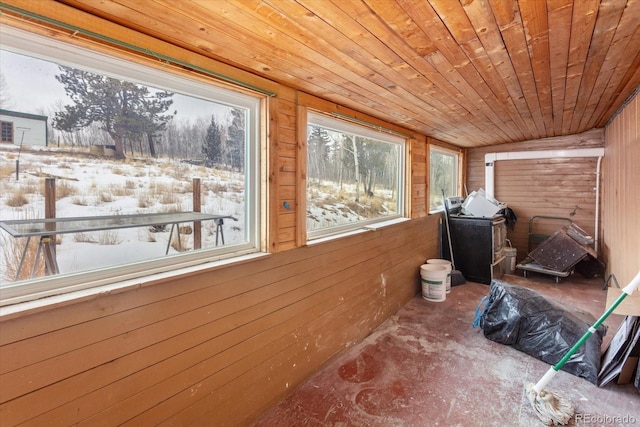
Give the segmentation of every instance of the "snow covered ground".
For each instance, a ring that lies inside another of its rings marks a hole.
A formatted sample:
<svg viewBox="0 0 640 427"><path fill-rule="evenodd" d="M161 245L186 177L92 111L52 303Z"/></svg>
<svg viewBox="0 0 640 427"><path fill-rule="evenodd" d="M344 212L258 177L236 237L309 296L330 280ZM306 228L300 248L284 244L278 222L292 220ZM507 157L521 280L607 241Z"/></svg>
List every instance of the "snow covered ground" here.
<svg viewBox="0 0 640 427"><path fill-rule="evenodd" d="M193 177L201 180L201 209L203 213L230 215L238 220L225 220L224 227L225 246L246 243L244 174L166 159L128 159L124 161L88 155L88 149L25 148L20 152L16 146L0 145L0 220L21 220L45 217L44 177L56 177L56 218L193 211ZM168 242L171 226L163 230L141 227L57 235L56 246L57 261L61 273L72 273L164 257ZM313 184L312 196L307 208L307 230L315 230L394 214L389 210L391 195L380 190L380 197L364 197L356 204L353 195L354 189L347 185L339 192L329 183ZM26 238L13 238L5 230L0 230L0 283L15 281L15 273ZM202 248L214 248L216 238L214 221L206 221L202 223ZM193 247L193 234L185 234L181 246L190 251ZM172 242L169 254L177 254L177 242ZM16 162L19 158L19 174L16 180ZM35 252L35 239L32 239L32 252ZM22 268L30 271L31 265Z"/></svg>
<svg viewBox="0 0 640 427"><path fill-rule="evenodd" d="M0 220L43 218L45 201L43 193L44 177L56 177L56 217L71 217L187 211L193 211L193 177L201 180L201 211L205 213L232 215L237 221L225 220L224 235L226 246L245 242L244 176L240 173L213 169L176 161L145 159L120 161L86 155L73 155L67 150L44 149L27 149L18 154L17 147L5 147L0 152ZM142 227L58 235L56 249L60 273L68 273L145 260L164 256L171 226L162 231ZM0 282L14 280L6 274L11 270L8 265L17 245L22 248L26 239L14 239L4 231L0 231L0 247L4 256L0 257ZM207 221L202 223L202 249L215 247L215 222ZM183 247L193 248L193 234L183 235ZM15 173L18 156L20 173L17 181ZM172 246L169 253L177 253Z"/></svg>

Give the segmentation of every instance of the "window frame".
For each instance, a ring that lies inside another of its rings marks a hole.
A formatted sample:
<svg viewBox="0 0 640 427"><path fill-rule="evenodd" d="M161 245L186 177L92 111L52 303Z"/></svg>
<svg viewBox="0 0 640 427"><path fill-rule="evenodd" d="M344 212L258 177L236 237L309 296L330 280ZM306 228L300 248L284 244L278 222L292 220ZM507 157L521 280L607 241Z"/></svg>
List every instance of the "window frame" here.
<svg viewBox="0 0 640 427"><path fill-rule="evenodd" d="M455 178L455 182L454 186L456 190L456 194L445 195L446 197L459 196L461 193L461 155L460 151L446 148L435 144L429 144L429 192L427 195L427 200L428 210L430 214L443 211L445 205L441 205L436 208L432 209L430 199L432 185L431 178L431 157L433 152L443 155L447 155L454 158L454 168L453 175Z"/></svg>
<svg viewBox="0 0 640 427"><path fill-rule="evenodd" d="M1 130L0 143L2 143L13 144L14 142L15 129L14 128L14 122L7 121L1 120L3 121L0 121ZM11 139L5 139L4 134L5 136L4 128L8 125L9 128L10 126L10 135Z"/></svg>
<svg viewBox="0 0 640 427"><path fill-rule="evenodd" d="M398 146L397 190L397 204L398 210L397 214L377 218L359 221L355 223L333 226L318 230L307 230L307 213L304 213L304 224L307 241L311 243L328 239L340 237L351 233L384 226L407 218L406 191L407 150L409 145L409 138L387 129L351 122L320 111L308 110L306 115L305 128L305 138L308 138L308 125L317 125L336 132L341 132L394 144ZM308 179L305 178L304 187L305 204L308 208ZM305 152L305 163L308 163L308 152Z"/></svg>
<svg viewBox="0 0 640 427"><path fill-rule="evenodd" d="M250 91L245 88L224 84L205 76L190 76L167 69L160 64L157 68L71 44L9 26L0 26L1 49L124 80L227 105L244 108L248 111L246 122L245 163L245 242L228 247L222 246L177 254L131 263L13 282L0 282L0 307L50 296L57 295L109 285L119 286L137 279L145 282L150 275L182 274L195 268L209 268L217 265L264 254L266 229L265 225L266 209L264 197L266 181L265 160L267 95Z"/></svg>

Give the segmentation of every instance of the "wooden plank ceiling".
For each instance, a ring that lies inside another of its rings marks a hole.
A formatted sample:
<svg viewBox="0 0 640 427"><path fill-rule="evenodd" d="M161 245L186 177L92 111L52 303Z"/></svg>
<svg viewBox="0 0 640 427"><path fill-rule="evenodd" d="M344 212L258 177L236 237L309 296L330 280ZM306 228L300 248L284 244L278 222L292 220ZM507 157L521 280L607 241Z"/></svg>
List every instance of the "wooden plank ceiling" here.
<svg viewBox="0 0 640 427"><path fill-rule="evenodd" d="M640 84L640 0L233 0L204 0L186 1L164 0L60 0L66 4L136 30L315 95L461 147L474 147L578 133L604 125Z"/></svg>

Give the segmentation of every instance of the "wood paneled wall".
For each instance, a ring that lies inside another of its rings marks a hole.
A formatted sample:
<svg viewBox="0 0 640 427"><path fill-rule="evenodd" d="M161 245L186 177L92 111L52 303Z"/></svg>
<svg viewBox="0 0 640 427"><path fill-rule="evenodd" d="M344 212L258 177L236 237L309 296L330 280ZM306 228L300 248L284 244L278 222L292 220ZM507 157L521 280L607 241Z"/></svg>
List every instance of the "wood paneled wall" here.
<svg viewBox="0 0 640 427"><path fill-rule="evenodd" d="M301 95L318 107L320 100L125 29L53 2L32 2L29 7L51 19L76 25L81 22L89 29L121 41L139 45L275 92L277 96L264 99L268 113L266 160L267 235L264 246L272 253L259 258L161 281L149 279L146 283L121 290L93 294L56 304L19 311L13 309L0 316L0 426L29 425L65 426L70 425L247 425L335 355L363 338L419 292L419 267L425 259L439 257L439 215L428 216L424 208L428 172L426 137L417 135L411 142L410 152L412 220L307 247L298 228L304 225L305 211L301 208L300 165L306 160L297 120ZM68 39L67 31L4 15L0 23L14 25L55 38ZM78 36L72 39L82 46L113 53L113 48ZM117 50L119 56L150 64L156 60ZM371 122L375 119L334 106L337 110Z"/></svg>
<svg viewBox="0 0 640 427"><path fill-rule="evenodd" d="M640 193L639 189L640 181L640 95L636 92L635 96L608 125L605 132L605 156L603 162L603 180L604 184L603 203L603 227L604 231L602 253L608 265L608 271L614 274L622 286L630 281L640 270Z"/></svg>
<svg viewBox="0 0 640 427"><path fill-rule="evenodd" d="M78 303L2 321L0 339L0 425L92 425L242 425L250 422L333 356L362 339L415 295L419 288L419 266L427 258L438 257L438 216L434 215L318 245L293 249L253 261L120 293L104 294Z"/></svg>
<svg viewBox="0 0 640 427"><path fill-rule="evenodd" d="M297 167L300 155L300 151L297 140L295 91L289 93L283 93L276 98L270 100L271 110L269 127L270 165L270 172L268 184L270 191L270 212L274 212L273 219L269 228L272 232L270 236L270 251L275 252L291 249L301 244L296 233L298 225L297 217L300 213L300 207L297 183Z"/></svg>
<svg viewBox="0 0 640 427"><path fill-rule="evenodd" d="M529 222L532 216L542 215L569 218L589 233L593 234L595 229L595 206L596 168L597 158L561 158L526 160L503 160L495 162L494 173L494 195L497 200L505 202L518 216L518 220L514 228L508 230L508 237L512 244L518 251L518 262L528 254L528 243ZM581 134L473 149L467 150L467 187L469 192L485 187L485 154L490 153L541 150L565 150L603 147L604 130L596 129ZM550 234L566 223L558 221L541 220L534 220L534 231Z"/></svg>

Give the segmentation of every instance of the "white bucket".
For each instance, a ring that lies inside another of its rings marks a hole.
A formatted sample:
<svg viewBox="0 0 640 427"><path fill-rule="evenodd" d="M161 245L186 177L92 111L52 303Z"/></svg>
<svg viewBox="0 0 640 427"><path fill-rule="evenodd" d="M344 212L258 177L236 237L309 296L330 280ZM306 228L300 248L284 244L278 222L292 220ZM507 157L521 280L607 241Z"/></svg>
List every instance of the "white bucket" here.
<svg viewBox="0 0 640 427"><path fill-rule="evenodd" d="M512 247L506 247L505 250L505 274L514 274L516 270L517 249Z"/></svg>
<svg viewBox="0 0 640 427"><path fill-rule="evenodd" d="M446 280L448 273L448 269L444 265L430 264L423 264L420 269L422 288L422 295L425 300L438 302L445 301L446 297Z"/></svg>
<svg viewBox="0 0 640 427"><path fill-rule="evenodd" d="M427 264L442 265L448 268L448 270L446 282L446 293L450 293L451 289L451 274L452 268L451 261L444 259L427 259L426 262Z"/></svg>

